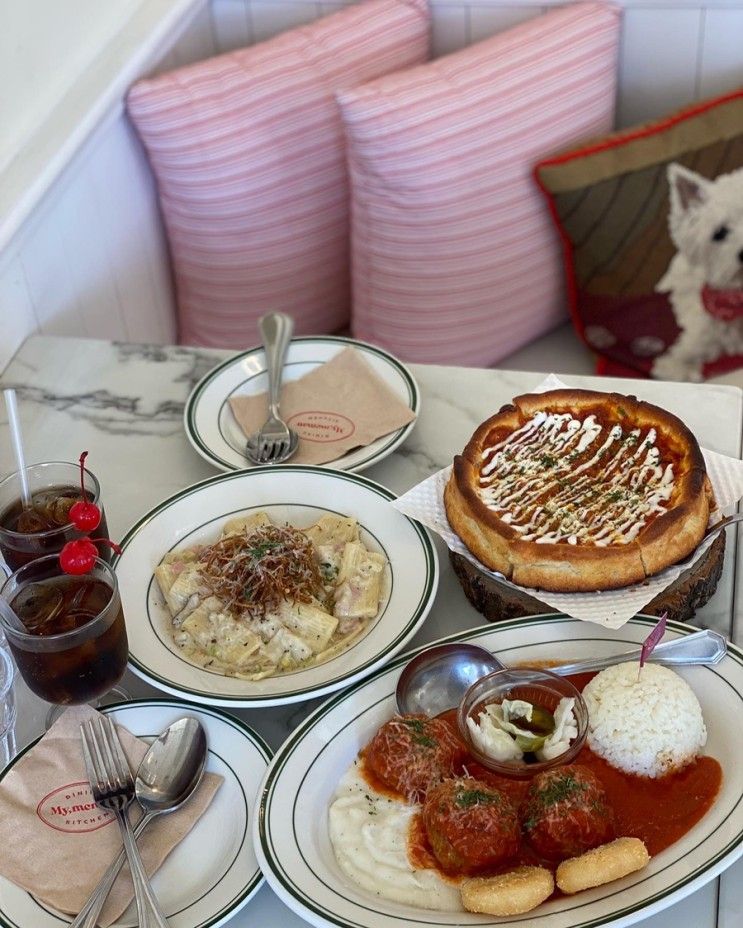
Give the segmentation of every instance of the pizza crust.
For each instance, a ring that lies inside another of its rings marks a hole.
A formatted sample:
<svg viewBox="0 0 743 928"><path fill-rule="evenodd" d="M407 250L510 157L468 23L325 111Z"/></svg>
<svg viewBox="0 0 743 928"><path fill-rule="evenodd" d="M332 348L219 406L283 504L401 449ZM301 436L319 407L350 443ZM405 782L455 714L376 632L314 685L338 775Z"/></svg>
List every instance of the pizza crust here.
<svg viewBox="0 0 743 928"><path fill-rule="evenodd" d="M699 445L690 430L676 417L662 409L629 396L578 390L558 390L547 393L521 395L478 428L461 455L457 455L444 495L447 517L453 530L483 565L522 586L556 592L579 592L613 589L639 582L688 556L699 544L707 528L710 511L714 509L714 498ZM673 489L666 510L648 520L632 541L599 545L594 543L540 542L528 540L483 502L479 492L483 452L526 424L539 412L568 413L581 421L594 414L607 427L621 425L625 434L637 427L645 433L651 428L657 431L657 445L663 465L673 463Z"/></svg>

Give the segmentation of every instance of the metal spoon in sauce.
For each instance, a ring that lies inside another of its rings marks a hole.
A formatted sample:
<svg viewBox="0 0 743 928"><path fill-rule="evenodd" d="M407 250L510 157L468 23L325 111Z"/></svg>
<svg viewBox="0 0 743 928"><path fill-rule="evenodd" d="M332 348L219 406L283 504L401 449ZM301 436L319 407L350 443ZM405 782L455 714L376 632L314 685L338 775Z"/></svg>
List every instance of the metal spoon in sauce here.
<svg viewBox="0 0 743 928"><path fill-rule="evenodd" d="M139 767L135 782L135 795L145 813L134 829L136 837L158 815L174 811L190 798L202 778L208 754L206 734L200 722L192 717L184 717L173 723L153 742ZM126 859L123 849L109 867L91 896L69 928L94 928L106 899L116 878Z"/></svg>
<svg viewBox="0 0 743 928"><path fill-rule="evenodd" d="M397 682L396 697L398 711L402 714L424 714L434 716L459 705L467 689L480 677L506 668L503 663L487 649L471 644L455 642L431 647L419 653L403 669ZM713 665L722 660L727 652L727 640L717 632L707 629L655 646L650 661L668 666L681 665ZM605 657L591 658L548 668L553 674L568 675L600 670L618 663L639 660L641 649L637 648L630 651Z"/></svg>

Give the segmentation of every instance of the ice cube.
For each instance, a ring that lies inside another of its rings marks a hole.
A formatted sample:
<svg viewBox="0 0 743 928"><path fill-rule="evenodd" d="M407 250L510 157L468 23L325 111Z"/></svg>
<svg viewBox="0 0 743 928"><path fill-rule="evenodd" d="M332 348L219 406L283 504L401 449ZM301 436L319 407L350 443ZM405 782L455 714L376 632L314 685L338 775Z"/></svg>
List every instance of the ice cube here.
<svg viewBox="0 0 743 928"><path fill-rule="evenodd" d="M45 531L56 526L49 520L44 513L33 508L25 509L18 515L15 528L18 533L27 534L33 534Z"/></svg>
<svg viewBox="0 0 743 928"><path fill-rule="evenodd" d="M69 524L70 520L69 513L76 500L68 496L56 497L54 502L49 508L50 516L57 525L62 526Z"/></svg>
<svg viewBox="0 0 743 928"><path fill-rule="evenodd" d="M56 629L53 624L59 617L64 602L64 598L60 589L50 584L34 583L23 588L14 600L12 604L14 610L30 633L40 635L54 634L65 629Z"/></svg>

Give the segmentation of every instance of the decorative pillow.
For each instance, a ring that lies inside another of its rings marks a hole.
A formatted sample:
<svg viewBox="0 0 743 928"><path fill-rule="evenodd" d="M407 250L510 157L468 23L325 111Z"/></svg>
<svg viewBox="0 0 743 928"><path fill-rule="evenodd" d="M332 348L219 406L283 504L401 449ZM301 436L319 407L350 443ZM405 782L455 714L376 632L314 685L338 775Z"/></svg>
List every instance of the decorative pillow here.
<svg viewBox="0 0 743 928"><path fill-rule="evenodd" d="M663 120L609 136L594 144L542 162L536 169L537 179L549 197L551 208L564 242L569 289L575 325L590 347L599 353L599 372L634 375L643 374L663 379L694 380L743 366L743 90L694 106Z"/></svg>
<svg viewBox="0 0 743 928"><path fill-rule="evenodd" d="M531 172L536 161L570 143L610 128L614 107L619 18L617 9L605 3L584 3L550 13L440 59L338 94L348 142L352 197L353 333L415 361L488 365L559 323L564 316L558 242Z"/></svg>
<svg viewBox="0 0 743 928"><path fill-rule="evenodd" d="M298 334L331 332L348 323L350 305L348 227L348 190L342 124L333 93L427 59L429 51L429 12L426 0L374 0L344 10L260 44L216 57L136 84L128 96L128 110L143 141L155 173L173 261L181 343L241 348L256 341L256 319L270 310L293 314Z"/></svg>

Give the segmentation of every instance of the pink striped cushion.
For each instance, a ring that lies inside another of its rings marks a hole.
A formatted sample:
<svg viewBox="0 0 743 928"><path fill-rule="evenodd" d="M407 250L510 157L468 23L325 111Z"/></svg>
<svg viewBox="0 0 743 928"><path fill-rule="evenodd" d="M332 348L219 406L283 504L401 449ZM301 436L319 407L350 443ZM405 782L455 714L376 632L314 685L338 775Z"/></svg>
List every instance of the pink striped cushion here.
<svg viewBox="0 0 743 928"><path fill-rule="evenodd" d="M349 322L348 188L342 127L334 92L426 60L429 47L429 13L426 0L375 0L346 9L265 42L137 83L129 93L128 109L146 148L157 179L175 273L181 343L239 348L256 342L256 319L267 311L285 311L295 316L298 334L331 332Z"/></svg>
<svg viewBox="0 0 743 928"><path fill-rule="evenodd" d="M606 3L584 3L555 11L438 60L338 94L347 134L352 191L353 333L413 361L489 365L560 322L565 314L559 244L543 201L531 176L532 166L544 156L578 140L608 130L613 120L619 28L619 11Z"/></svg>

